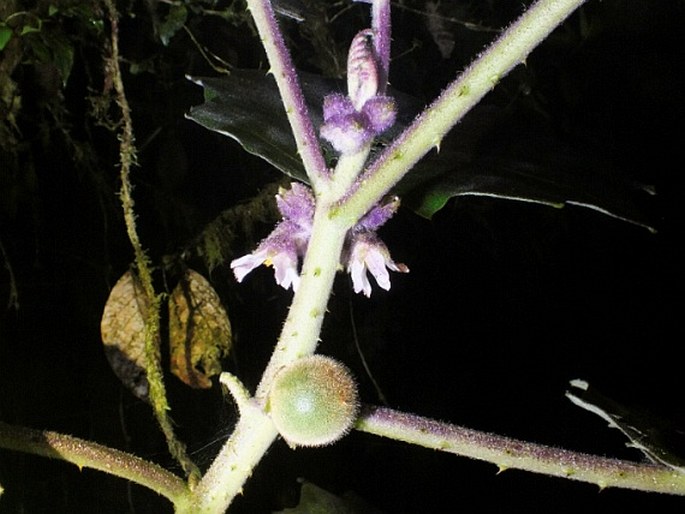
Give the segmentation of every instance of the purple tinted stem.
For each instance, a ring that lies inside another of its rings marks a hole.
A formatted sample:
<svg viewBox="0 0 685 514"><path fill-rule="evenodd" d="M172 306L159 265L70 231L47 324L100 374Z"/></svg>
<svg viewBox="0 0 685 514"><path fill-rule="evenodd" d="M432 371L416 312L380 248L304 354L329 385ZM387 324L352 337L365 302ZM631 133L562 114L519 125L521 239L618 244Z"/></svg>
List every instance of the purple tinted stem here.
<svg viewBox="0 0 685 514"><path fill-rule="evenodd" d="M380 82L379 93L384 94L388 78L389 72L391 37L391 27L390 0L373 0L372 9L372 28L375 34L375 47L383 72L383 76Z"/></svg>
<svg viewBox="0 0 685 514"><path fill-rule="evenodd" d="M347 198L340 205L340 215L345 216L351 226L388 192L421 158L433 148L438 148L442 139L453 126L475 105L515 66L524 61L532 50L586 0L538 0L514 23L453 82L442 93L416 120L385 149L361 176Z"/></svg>
<svg viewBox="0 0 685 514"><path fill-rule="evenodd" d="M270 70L276 81L294 136L300 156L312 186L316 189L319 184L329 178L329 172L322 154L320 146L300 85L297 73L288 50L285 44L269 0L247 0L248 7L252 15L270 64Z"/></svg>
<svg viewBox="0 0 685 514"><path fill-rule="evenodd" d="M538 444L530 443L493 434L474 430L382 407L366 406L358 419L356 428L361 431L421 446L493 463L501 469L519 469L553 476L596 484L601 488L616 487L681 495L685 495L685 475L668 467L647 463L637 463L576 452Z"/></svg>

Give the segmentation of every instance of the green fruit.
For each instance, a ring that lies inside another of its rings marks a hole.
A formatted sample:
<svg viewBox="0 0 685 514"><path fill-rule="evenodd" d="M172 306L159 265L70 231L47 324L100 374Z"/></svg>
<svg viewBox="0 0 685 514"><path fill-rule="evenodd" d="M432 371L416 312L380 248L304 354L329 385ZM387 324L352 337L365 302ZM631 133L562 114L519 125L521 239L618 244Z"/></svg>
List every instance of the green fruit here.
<svg viewBox="0 0 685 514"><path fill-rule="evenodd" d="M281 370L276 374L268 399L267 409L279 433L291 447L304 446L323 446L333 443L345 435L351 428L356 419L359 407L357 387L349 371L345 366L333 359L322 355L314 355L302 358Z"/></svg>

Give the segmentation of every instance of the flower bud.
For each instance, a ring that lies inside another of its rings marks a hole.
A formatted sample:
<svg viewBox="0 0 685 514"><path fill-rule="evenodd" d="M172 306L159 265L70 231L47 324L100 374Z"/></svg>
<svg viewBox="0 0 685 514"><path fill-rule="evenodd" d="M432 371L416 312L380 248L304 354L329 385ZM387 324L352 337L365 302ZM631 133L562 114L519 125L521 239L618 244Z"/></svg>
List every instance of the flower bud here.
<svg viewBox="0 0 685 514"><path fill-rule="evenodd" d="M357 387L348 369L343 365L332 358L320 355L314 355L302 358L279 371L276 375L268 397L267 409L277 429L289 446L322 446L331 444L348 433L356 419L359 407Z"/></svg>
<svg viewBox="0 0 685 514"><path fill-rule="evenodd" d="M342 154L353 154L357 152L373 138L373 132L369 126L370 124L368 118L364 115L355 111L351 115L337 117L321 126L320 133L322 138L330 142L334 149Z"/></svg>
<svg viewBox="0 0 685 514"><path fill-rule="evenodd" d="M363 107L362 111L367 116L371 128L375 134L380 134L389 128L394 124L396 117L396 110L394 100L388 96L377 95L367 101Z"/></svg>
<svg viewBox="0 0 685 514"><path fill-rule="evenodd" d="M373 42L373 32L370 28L361 31L356 35L351 44L348 55L347 70L347 75L348 95L354 105L355 109L359 111L368 100L377 94L379 87L379 68Z"/></svg>

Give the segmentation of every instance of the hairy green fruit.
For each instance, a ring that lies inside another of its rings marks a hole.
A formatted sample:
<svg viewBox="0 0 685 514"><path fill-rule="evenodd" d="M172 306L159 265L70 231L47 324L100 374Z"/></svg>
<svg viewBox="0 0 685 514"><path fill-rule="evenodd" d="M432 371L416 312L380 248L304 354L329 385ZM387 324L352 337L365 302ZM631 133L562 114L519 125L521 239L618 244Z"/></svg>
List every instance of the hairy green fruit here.
<svg viewBox="0 0 685 514"><path fill-rule="evenodd" d="M314 355L301 359L279 371L276 375L268 399L267 409L277 429L289 446L322 446L330 444L340 439L350 430L357 417L359 407L357 387L348 369L343 365L332 358L320 355Z"/></svg>

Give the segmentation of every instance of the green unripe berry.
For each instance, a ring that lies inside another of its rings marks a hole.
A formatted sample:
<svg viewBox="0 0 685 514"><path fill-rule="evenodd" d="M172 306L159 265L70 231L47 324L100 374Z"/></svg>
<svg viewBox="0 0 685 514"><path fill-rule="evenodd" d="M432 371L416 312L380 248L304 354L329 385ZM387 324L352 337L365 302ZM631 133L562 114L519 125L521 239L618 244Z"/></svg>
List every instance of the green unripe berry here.
<svg viewBox="0 0 685 514"><path fill-rule="evenodd" d="M320 355L314 355L302 358L281 370L276 374L268 399L267 409L277 429L289 446L322 446L331 444L345 435L351 428L356 419L359 407L357 385L346 367L332 358Z"/></svg>

